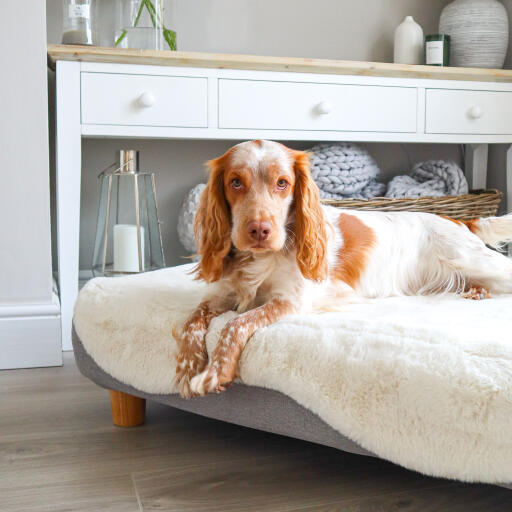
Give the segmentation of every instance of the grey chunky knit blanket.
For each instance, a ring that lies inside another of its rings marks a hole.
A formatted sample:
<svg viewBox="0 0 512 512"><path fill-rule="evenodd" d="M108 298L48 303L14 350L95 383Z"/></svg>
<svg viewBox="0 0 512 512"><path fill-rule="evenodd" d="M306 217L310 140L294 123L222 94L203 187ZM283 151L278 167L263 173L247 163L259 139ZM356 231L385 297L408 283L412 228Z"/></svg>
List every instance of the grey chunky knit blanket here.
<svg viewBox="0 0 512 512"><path fill-rule="evenodd" d="M192 188L187 195L184 200L179 214L177 228L179 238L184 247L189 253L193 253L197 252L197 248L194 233L194 224L195 216L199 207L201 194L206 187L206 185L201 183Z"/></svg>
<svg viewBox="0 0 512 512"><path fill-rule="evenodd" d="M330 144L319 144L310 149L313 154L311 165L312 175L320 190L320 194L322 198L342 199L347 198L371 198L383 194L386 188L384 184L377 181L380 171L379 167L367 151L351 143L334 143Z"/></svg>
<svg viewBox="0 0 512 512"><path fill-rule="evenodd" d="M377 181L381 171L375 161L366 150L352 143L335 143L319 144L310 149L313 154L311 165L312 175L320 190L321 198L340 199L352 198L367 199L384 195L386 185ZM393 198L400 198L437 197L449 195L458 195L468 193L468 185L462 170L455 162L439 160L431 160L415 164L410 174L397 176L390 181L387 188L386 197Z"/></svg>
<svg viewBox="0 0 512 512"><path fill-rule="evenodd" d="M436 160L431 160L415 164L410 174L397 176L390 181L387 188L386 197L393 198L400 198L437 197L451 195L459 195L468 193L468 184L463 172L455 162Z"/></svg>

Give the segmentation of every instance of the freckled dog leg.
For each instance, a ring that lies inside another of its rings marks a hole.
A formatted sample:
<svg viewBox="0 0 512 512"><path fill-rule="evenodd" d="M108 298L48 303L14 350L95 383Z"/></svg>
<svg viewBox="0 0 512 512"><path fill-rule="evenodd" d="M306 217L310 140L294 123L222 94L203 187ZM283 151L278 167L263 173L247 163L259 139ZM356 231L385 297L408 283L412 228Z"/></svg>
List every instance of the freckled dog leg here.
<svg viewBox="0 0 512 512"><path fill-rule="evenodd" d="M190 398L193 394L190 389L190 381L194 376L203 371L207 364L208 360L208 356L206 348L205 338L207 330L212 318L226 311L229 307L223 307L210 301L204 301L198 307L184 325L181 336L175 336L178 344L178 352L176 356L177 363L176 368L176 376L175 381L179 389L180 395L185 398Z"/></svg>
<svg viewBox="0 0 512 512"><path fill-rule="evenodd" d="M191 380L190 387L192 393L203 395L214 391L219 392L225 390L225 386L230 384L235 378L240 357L246 343L257 329L271 324L285 316L293 313L297 310L289 301L276 298L264 305L247 312L228 322L222 331L219 342L206 369Z"/></svg>

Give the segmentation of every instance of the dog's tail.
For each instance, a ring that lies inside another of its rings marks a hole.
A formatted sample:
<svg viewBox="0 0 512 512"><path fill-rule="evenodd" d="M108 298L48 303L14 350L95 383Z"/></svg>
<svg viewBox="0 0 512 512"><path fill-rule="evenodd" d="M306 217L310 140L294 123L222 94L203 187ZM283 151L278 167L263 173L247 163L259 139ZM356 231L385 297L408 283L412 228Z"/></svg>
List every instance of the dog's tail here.
<svg viewBox="0 0 512 512"><path fill-rule="evenodd" d="M505 245L512 242L512 213L499 217L491 217L483 218L467 221L462 221L469 229L472 232L478 236L485 244L495 248L501 248Z"/></svg>

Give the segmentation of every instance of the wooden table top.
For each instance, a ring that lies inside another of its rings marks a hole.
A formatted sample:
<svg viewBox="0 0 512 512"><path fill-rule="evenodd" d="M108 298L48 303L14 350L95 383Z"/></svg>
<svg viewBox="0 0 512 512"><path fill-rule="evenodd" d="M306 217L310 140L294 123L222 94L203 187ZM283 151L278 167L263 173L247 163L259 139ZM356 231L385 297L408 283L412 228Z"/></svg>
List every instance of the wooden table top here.
<svg viewBox="0 0 512 512"><path fill-rule="evenodd" d="M321 59L209 53L195 52L144 50L103 47L50 44L48 48L48 58L50 66L54 69L56 60L168 66L254 70L297 72L384 77L454 80L489 82L512 82L512 70L473 68L445 67L418 65Z"/></svg>

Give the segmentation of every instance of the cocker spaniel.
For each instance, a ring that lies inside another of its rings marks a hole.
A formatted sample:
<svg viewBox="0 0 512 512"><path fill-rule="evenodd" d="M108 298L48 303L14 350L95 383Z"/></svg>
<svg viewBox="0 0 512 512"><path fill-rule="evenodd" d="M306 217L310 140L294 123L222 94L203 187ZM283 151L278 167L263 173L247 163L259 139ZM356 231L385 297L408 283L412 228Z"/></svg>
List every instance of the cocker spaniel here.
<svg viewBox="0 0 512 512"><path fill-rule="evenodd" d="M219 158L209 162L209 181L202 195L195 226L199 247L200 260L196 268L197 278L211 283L203 300L185 324L178 341L176 380L181 396L188 397L223 391L236 377L239 358L247 342L257 329L275 322L287 315L308 312L335 310L355 297L372 297L460 292L471 298L481 298L489 292L512 293L512 260L487 247L512 241L512 215L462 222L427 213L399 212L392 213L346 210L321 205L318 189L311 176L309 153L290 149L277 142L256 140L236 145ZM224 326L217 346L209 359L205 344L205 336L211 319L229 310L235 310L240 314Z"/></svg>

